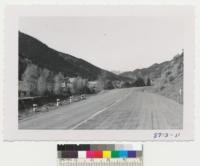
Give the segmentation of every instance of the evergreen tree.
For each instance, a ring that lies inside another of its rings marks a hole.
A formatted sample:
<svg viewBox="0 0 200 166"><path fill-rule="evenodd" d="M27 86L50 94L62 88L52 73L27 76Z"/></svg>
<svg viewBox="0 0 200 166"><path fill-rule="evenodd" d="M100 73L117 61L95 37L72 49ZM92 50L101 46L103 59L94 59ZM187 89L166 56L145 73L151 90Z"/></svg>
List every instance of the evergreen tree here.
<svg viewBox="0 0 200 166"><path fill-rule="evenodd" d="M149 77L148 77L147 81L146 86L151 86L151 81Z"/></svg>

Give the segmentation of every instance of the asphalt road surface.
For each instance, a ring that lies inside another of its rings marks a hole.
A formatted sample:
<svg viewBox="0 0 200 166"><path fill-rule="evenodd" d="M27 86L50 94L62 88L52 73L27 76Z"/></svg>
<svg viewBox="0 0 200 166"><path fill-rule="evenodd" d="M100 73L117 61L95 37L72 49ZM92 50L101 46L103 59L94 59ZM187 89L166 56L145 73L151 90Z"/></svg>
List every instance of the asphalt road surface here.
<svg viewBox="0 0 200 166"><path fill-rule="evenodd" d="M19 120L19 129L68 129L74 130L95 129L99 130L104 129L136 129L140 130L144 129L182 129L183 125L183 105L165 97L155 94L144 92L139 88L126 88L124 89L116 89L97 94L82 101L76 102L69 105L62 106L56 110L39 114L22 120Z"/></svg>

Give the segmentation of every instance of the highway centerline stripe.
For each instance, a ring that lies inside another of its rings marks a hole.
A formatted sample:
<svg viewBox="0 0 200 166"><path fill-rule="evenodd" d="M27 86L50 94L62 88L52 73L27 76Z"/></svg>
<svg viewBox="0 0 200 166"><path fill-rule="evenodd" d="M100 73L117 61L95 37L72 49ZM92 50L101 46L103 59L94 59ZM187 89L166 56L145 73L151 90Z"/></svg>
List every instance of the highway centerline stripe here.
<svg viewBox="0 0 200 166"><path fill-rule="evenodd" d="M120 98L116 101L106 107L95 113L90 116L86 119L82 121L76 125L69 129L70 130L76 129L77 128L88 121L92 119L103 112L104 112L110 108L114 105L118 103L126 98L130 95L131 91L129 91L128 94Z"/></svg>

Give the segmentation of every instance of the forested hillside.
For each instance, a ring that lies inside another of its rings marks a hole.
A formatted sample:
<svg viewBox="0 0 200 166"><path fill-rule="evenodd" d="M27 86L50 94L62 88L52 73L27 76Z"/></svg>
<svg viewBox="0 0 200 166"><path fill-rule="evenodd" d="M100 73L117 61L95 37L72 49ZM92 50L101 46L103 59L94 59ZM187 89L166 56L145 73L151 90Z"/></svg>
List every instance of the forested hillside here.
<svg viewBox="0 0 200 166"><path fill-rule="evenodd" d="M118 76L110 72L97 67L90 63L82 59L77 58L71 55L57 51L49 47L38 40L28 35L21 32L19 32L19 80L21 80L24 72L28 64L33 64L41 68L45 68L53 72L53 73L57 73L61 72L64 76L73 77L79 76L83 78L87 78L89 80L96 80L102 73L106 74L107 79L112 80L126 80L128 79L121 76Z"/></svg>

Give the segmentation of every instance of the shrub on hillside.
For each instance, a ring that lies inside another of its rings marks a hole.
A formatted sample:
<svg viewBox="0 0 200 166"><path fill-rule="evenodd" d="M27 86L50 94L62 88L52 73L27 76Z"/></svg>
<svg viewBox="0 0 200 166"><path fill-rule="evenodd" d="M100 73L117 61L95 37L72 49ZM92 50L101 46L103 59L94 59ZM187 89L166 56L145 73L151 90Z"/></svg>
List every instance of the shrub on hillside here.
<svg viewBox="0 0 200 166"><path fill-rule="evenodd" d="M165 75L166 75L166 77L170 75L172 72L171 71L167 71Z"/></svg>
<svg viewBox="0 0 200 166"><path fill-rule="evenodd" d="M170 82L174 80L175 78L172 74L170 77L169 75L169 80Z"/></svg>

